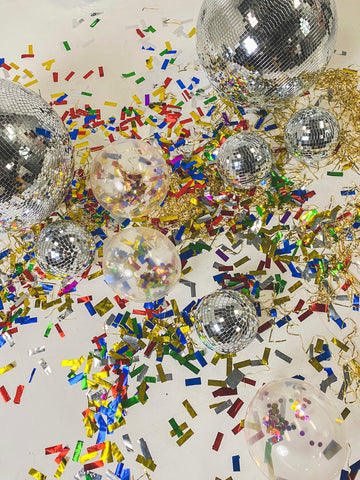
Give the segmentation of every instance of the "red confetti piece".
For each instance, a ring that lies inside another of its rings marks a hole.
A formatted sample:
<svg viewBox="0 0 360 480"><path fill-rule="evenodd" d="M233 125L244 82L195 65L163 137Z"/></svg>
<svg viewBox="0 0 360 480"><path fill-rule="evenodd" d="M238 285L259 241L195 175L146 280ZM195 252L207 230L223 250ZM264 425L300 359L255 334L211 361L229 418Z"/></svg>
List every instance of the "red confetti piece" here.
<svg viewBox="0 0 360 480"><path fill-rule="evenodd" d="M234 435L238 434L241 430L243 430L244 427L240 424L242 423L239 424L232 429L232 431Z"/></svg>
<svg viewBox="0 0 360 480"><path fill-rule="evenodd" d="M47 455L57 453L62 451L63 449L62 443L54 446L45 448L45 455Z"/></svg>
<svg viewBox="0 0 360 480"><path fill-rule="evenodd" d="M212 392L212 393L214 397L222 396L235 395L237 394L237 388L233 389L229 387L222 387Z"/></svg>
<svg viewBox="0 0 360 480"><path fill-rule="evenodd" d="M258 328L258 332L259 334L263 332L272 327L272 325L271 321L268 321L266 322Z"/></svg>
<svg viewBox="0 0 360 480"><path fill-rule="evenodd" d="M136 29L136 33L142 38L146 37L145 36L145 35L140 29Z"/></svg>
<svg viewBox="0 0 360 480"><path fill-rule="evenodd" d="M286 269L279 260L276 260L274 263L276 264L282 273L286 273Z"/></svg>
<svg viewBox="0 0 360 480"><path fill-rule="evenodd" d="M313 312L313 311L309 309L309 310L306 311L298 317L299 321L301 322L303 321L310 316Z"/></svg>
<svg viewBox="0 0 360 480"><path fill-rule="evenodd" d="M53 77L53 81L55 82L58 82L58 72L54 72L52 73Z"/></svg>
<svg viewBox="0 0 360 480"><path fill-rule="evenodd" d="M11 71L11 66L7 65L4 61L1 65L1 67L9 71L10 69Z"/></svg>
<svg viewBox="0 0 360 480"><path fill-rule="evenodd" d="M218 432L216 438L212 447L213 450L218 451L223 438L224 434L220 432Z"/></svg>
<svg viewBox="0 0 360 480"><path fill-rule="evenodd" d="M242 382L250 385L254 386L256 385L256 381L245 377L242 380Z"/></svg>
<svg viewBox="0 0 360 480"><path fill-rule="evenodd" d="M328 305L326 304L316 303L312 303L311 306L311 310L314 311L323 313L327 313L328 307Z"/></svg>
<svg viewBox="0 0 360 480"><path fill-rule="evenodd" d="M90 150L91 152L98 151L102 150L104 147L103 145L99 146L90 148Z"/></svg>
<svg viewBox="0 0 360 480"><path fill-rule="evenodd" d="M84 471L87 472L87 471L102 467L104 466L104 462L101 460L93 462L84 465Z"/></svg>
<svg viewBox="0 0 360 480"><path fill-rule="evenodd" d="M104 77L104 71L102 66L100 66L98 67L99 75L100 77Z"/></svg>
<svg viewBox="0 0 360 480"><path fill-rule="evenodd" d="M53 460L58 464L60 464L62 460L67 454L70 450L70 448L68 447L64 447L57 457Z"/></svg>
<svg viewBox="0 0 360 480"><path fill-rule="evenodd" d="M65 334L61 328L58 322L57 324L56 322L55 327L61 338L62 338L66 335Z"/></svg>
<svg viewBox="0 0 360 480"><path fill-rule="evenodd" d="M87 448L88 453L96 452L97 451L106 449L105 448L105 442L101 442L103 443L96 444Z"/></svg>
<svg viewBox="0 0 360 480"><path fill-rule="evenodd" d="M349 279L342 285L341 289L344 291L345 291L349 288L351 284L351 280Z"/></svg>
<svg viewBox="0 0 360 480"><path fill-rule="evenodd" d="M77 303L84 303L90 301L92 301L92 297L91 295L89 296L84 296L77 299Z"/></svg>
<svg viewBox="0 0 360 480"><path fill-rule="evenodd" d="M15 398L14 399L14 403L16 404L20 404L21 399L24 389L24 385L18 385L16 392Z"/></svg>
<svg viewBox="0 0 360 480"><path fill-rule="evenodd" d="M305 302L304 300L300 299L297 304L294 310L294 312L299 313L301 310Z"/></svg>
<svg viewBox="0 0 360 480"><path fill-rule="evenodd" d="M83 77L85 79L86 79L91 76L94 72L95 71L91 70L87 72Z"/></svg>
<svg viewBox="0 0 360 480"><path fill-rule="evenodd" d="M69 81L75 73L74 71L71 71L65 78L66 81Z"/></svg>
<svg viewBox="0 0 360 480"><path fill-rule="evenodd" d="M294 216L295 219L299 219L302 214L304 211L301 207Z"/></svg>
<svg viewBox="0 0 360 480"><path fill-rule="evenodd" d="M7 402L11 399L5 387L6 386L1 386L0 389L0 393L3 398L5 402Z"/></svg>
<svg viewBox="0 0 360 480"><path fill-rule="evenodd" d="M147 357L149 357L156 346L156 342L150 342L145 351L144 354Z"/></svg>
<svg viewBox="0 0 360 480"><path fill-rule="evenodd" d="M242 406L244 402L240 399L238 398L234 403L227 411L228 415L230 415L233 419L236 416Z"/></svg>

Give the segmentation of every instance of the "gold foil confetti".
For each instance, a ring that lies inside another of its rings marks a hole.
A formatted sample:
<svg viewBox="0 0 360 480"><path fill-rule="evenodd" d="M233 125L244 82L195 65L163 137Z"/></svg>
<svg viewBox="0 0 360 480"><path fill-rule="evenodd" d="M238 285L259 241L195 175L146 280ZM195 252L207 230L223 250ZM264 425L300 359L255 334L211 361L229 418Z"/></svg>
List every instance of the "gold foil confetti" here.
<svg viewBox="0 0 360 480"><path fill-rule="evenodd" d="M189 414L192 418L195 418L197 415L196 411L195 411L191 405L188 400L184 400L182 403Z"/></svg>

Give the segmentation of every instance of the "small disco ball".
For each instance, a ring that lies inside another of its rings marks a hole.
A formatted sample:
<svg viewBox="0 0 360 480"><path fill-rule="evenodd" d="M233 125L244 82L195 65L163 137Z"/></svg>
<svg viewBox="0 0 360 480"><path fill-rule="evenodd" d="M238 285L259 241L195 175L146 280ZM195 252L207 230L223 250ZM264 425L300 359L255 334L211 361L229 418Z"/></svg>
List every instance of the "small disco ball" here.
<svg viewBox="0 0 360 480"><path fill-rule="evenodd" d="M146 215L160 205L167 194L170 180L169 168L161 154L157 149L146 142L133 139L124 139L111 143L100 152L93 162L90 174L90 181L93 192L97 200L111 215L116 220Z"/></svg>
<svg viewBox="0 0 360 480"><path fill-rule="evenodd" d="M69 220L63 221L56 221L47 225L40 233L37 239L35 247L35 257L41 269L45 272L59 278L81 275L91 264L94 258L95 252L95 244L93 238L89 232L81 225Z"/></svg>
<svg viewBox="0 0 360 480"><path fill-rule="evenodd" d="M64 198L73 177L73 151L70 138L58 114L38 95L16 83L0 78L0 232L5 232L22 230L42 221L55 211Z"/></svg>
<svg viewBox="0 0 360 480"><path fill-rule="evenodd" d="M259 185L261 181L265 179L268 174L272 164L272 153L268 145L261 136L255 133L247 132L240 132L229 137L221 146L218 152L217 161L218 169L219 173L223 179L229 186L240 189L248 189Z"/></svg>
<svg viewBox="0 0 360 480"><path fill-rule="evenodd" d="M347 458L347 439L343 421L334 403L321 391L310 384L299 379L288 378L273 381L262 386L258 391L248 407L245 418L245 437L249 451L257 465L269 479L305 480L329 480L338 478Z"/></svg>
<svg viewBox="0 0 360 480"><path fill-rule="evenodd" d="M177 283L181 274L181 261L175 246L167 237L157 230L145 227L131 227L123 230L105 241L103 253L103 269L106 283L118 294L125 299L143 303L155 301L166 296Z"/></svg>
<svg viewBox="0 0 360 480"><path fill-rule="evenodd" d="M204 296L192 314L194 319L194 324L198 335L205 346L221 354L228 354L235 353L244 348L251 343L257 333L259 322L254 306L248 298L239 292L227 289Z"/></svg>
<svg viewBox="0 0 360 480"><path fill-rule="evenodd" d="M339 134L339 125L334 115L321 107L307 107L295 113L290 119L285 128L285 133L284 138L286 149L290 155L301 159L306 163L315 164L332 154L333 151L336 146Z"/></svg>
<svg viewBox="0 0 360 480"><path fill-rule="evenodd" d="M325 68L334 50L337 22L335 0L204 0L200 9L197 25L197 51L199 59L212 85L218 93L233 103L242 106L259 107L268 107L279 106L298 97L312 86Z"/></svg>

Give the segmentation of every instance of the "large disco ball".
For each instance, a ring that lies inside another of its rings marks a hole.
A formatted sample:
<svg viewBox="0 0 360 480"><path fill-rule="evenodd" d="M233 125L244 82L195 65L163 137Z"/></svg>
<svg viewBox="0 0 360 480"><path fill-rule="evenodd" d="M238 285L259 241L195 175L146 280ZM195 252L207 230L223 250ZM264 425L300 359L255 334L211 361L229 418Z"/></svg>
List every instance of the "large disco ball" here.
<svg viewBox="0 0 360 480"><path fill-rule="evenodd" d="M255 338L259 324L259 320L252 302L242 293L230 289L226 289L204 296L192 314L194 321L195 328L199 337L206 347L222 354L228 354L235 353L244 348Z"/></svg>
<svg viewBox="0 0 360 480"><path fill-rule="evenodd" d="M245 418L245 438L251 455L260 469L271 479L298 480L330 480L339 474L346 461L346 438L341 418L334 404L325 394L308 383L298 379L291 378L273 381L261 387L249 405Z"/></svg>
<svg viewBox="0 0 360 480"><path fill-rule="evenodd" d="M42 221L57 209L68 189L73 176L73 153L70 138L58 114L38 95L16 83L0 78L0 232L13 231L24 229Z"/></svg>
<svg viewBox="0 0 360 480"><path fill-rule="evenodd" d="M39 265L44 272L59 278L66 277L71 277L82 274L91 264L94 258L96 247L92 235L81 225L75 222L68 220L56 221L47 225L40 233L35 244L35 257Z"/></svg>
<svg viewBox="0 0 360 480"><path fill-rule="evenodd" d="M285 128L284 140L286 149L290 155L298 158L309 164L315 164L332 154L336 146L339 134L339 126L335 117L331 112L319 107L308 107L296 112L290 119Z"/></svg>
<svg viewBox="0 0 360 480"><path fill-rule="evenodd" d="M155 301L167 295L177 283L181 274L181 261L175 246L167 237L157 230L145 227L131 227L123 230L105 241L103 253L103 269L106 283L118 294L125 299L143 303Z"/></svg>
<svg viewBox="0 0 360 480"><path fill-rule="evenodd" d="M240 189L252 188L260 184L268 174L272 164L272 153L266 141L259 134L248 132L240 132L229 137L221 146L218 152L217 159L218 170L222 178L229 186Z"/></svg>
<svg viewBox="0 0 360 480"><path fill-rule="evenodd" d="M162 203L167 193L170 180L169 168L161 154L157 149L146 142L134 139L123 139L118 141L111 143L102 150L93 161L90 174L91 187L97 200L111 215L114 219L119 220L148 214Z"/></svg>
<svg viewBox="0 0 360 480"><path fill-rule="evenodd" d="M197 50L199 59L208 76L211 83L218 93L237 105L270 107L278 106L299 96L313 85L326 66L334 50L337 22L336 9L334 0L204 0L200 9L197 25Z"/></svg>

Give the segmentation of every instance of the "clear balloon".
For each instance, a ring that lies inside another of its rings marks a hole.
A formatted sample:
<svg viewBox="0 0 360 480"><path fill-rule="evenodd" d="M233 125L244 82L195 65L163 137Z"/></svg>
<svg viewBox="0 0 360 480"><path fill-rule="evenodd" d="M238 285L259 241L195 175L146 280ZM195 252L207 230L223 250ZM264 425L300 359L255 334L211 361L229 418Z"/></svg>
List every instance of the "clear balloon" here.
<svg viewBox="0 0 360 480"><path fill-rule="evenodd" d="M50 214L54 212L63 200L73 177L73 151L70 138L60 117L40 96L16 83L0 78L0 231L7 232L25 229L46 219Z"/></svg>
<svg viewBox="0 0 360 480"><path fill-rule="evenodd" d="M245 189L252 188L259 185L266 177L269 173L272 163L272 153L266 141L259 134L248 132L242 132L230 136L221 146L218 152L217 161L218 169L219 173L223 179L229 186L239 189Z"/></svg>
<svg viewBox="0 0 360 480"><path fill-rule="evenodd" d="M286 125L284 139L286 148L289 154L311 165L316 165L318 162L332 154L337 144L339 133L339 125L334 115L323 108L317 107L308 107L298 111L294 114Z"/></svg>
<svg viewBox="0 0 360 480"><path fill-rule="evenodd" d="M92 263L95 253L95 244L93 238L86 228L70 220L58 221L49 224L40 232L35 245L35 257L41 269L45 272L59 278L66 277L70 277L82 274Z"/></svg>
<svg viewBox="0 0 360 480"><path fill-rule="evenodd" d="M177 283L181 274L181 261L175 246L167 237L157 230L145 227L131 227L123 230L104 242L103 267L105 281L117 294L126 299L144 303L155 301L167 295Z"/></svg>
<svg viewBox="0 0 360 480"><path fill-rule="evenodd" d="M337 18L335 0L204 0L200 9L197 25L197 50L199 59L213 87L224 97L234 104L245 106L260 106L264 107L279 106L299 96L313 85L326 66L334 50L336 36Z"/></svg>
<svg viewBox="0 0 360 480"><path fill-rule="evenodd" d="M146 142L133 139L124 139L108 144L97 156L93 162L90 174L91 186L97 200L105 209L109 211L112 217L117 220L139 216L147 215L161 204L167 194L170 178L170 171L164 159L158 150Z"/></svg>
<svg viewBox="0 0 360 480"><path fill-rule="evenodd" d="M245 418L245 437L251 455L264 474L272 479L276 478L287 480L330 480L339 474L345 463L346 457L346 438L341 417L332 401L322 392L308 383L298 379L291 378L273 381L260 388L249 405Z"/></svg>
<svg viewBox="0 0 360 480"><path fill-rule="evenodd" d="M205 346L219 353L226 354L235 353L244 348L255 338L259 324L259 320L252 302L243 294L234 290L226 289L204 296L192 314L194 321L195 328L199 337Z"/></svg>

